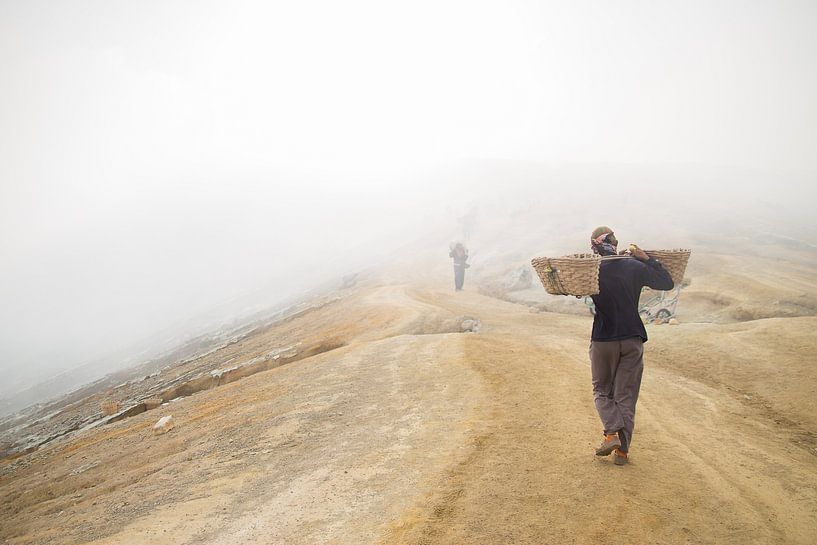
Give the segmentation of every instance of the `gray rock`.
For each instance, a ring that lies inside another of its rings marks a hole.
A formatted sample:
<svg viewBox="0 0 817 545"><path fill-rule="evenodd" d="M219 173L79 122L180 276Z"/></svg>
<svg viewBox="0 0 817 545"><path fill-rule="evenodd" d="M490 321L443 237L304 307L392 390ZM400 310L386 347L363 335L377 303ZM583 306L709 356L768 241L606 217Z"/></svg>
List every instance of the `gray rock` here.
<svg viewBox="0 0 817 545"><path fill-rule="evenodd" d="M161 418L153 427L153 431L155 435L160 435L166 433L172 429L175 425L172 415L168 415Z"/></svg>
<svg viewBox="0 0 817 545"><path fill-rule="evenodd" d="M466 317L461 321L460 328L461 332L478 332L480 328L480 322L478 319Z"/></svg>

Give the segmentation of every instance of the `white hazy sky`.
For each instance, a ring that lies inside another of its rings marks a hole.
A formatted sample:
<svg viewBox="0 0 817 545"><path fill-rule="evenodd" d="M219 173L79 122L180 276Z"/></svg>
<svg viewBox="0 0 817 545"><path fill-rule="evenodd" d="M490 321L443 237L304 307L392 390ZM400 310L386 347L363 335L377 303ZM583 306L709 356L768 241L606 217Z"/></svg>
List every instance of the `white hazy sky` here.
<svg viewBox="0 0 817 545"><path fill-rule="evenodd" d="M562 163L692 163L817 172L817 3L811 1L545 2L541 1L275 2L0 0L0 367L64 368L142 337L247 289L280 281L282 294L297 284L294 277L350 250L372 234L405 227L430 195L443 198L438 184L406 175L427 165L481 157Z"/></svg>

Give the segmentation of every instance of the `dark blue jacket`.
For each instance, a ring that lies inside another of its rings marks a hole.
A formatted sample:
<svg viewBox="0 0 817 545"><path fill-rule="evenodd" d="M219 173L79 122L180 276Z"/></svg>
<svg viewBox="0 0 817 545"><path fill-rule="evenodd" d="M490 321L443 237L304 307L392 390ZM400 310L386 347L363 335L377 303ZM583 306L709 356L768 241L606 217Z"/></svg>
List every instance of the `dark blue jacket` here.
<svg viewBox="0 0 817 545"><path fill-rule="evenodd" d="M593 324L591 341L612 341L635 337L641 337L643 341L647 342L647 333L638 311L638 305L642 287L646 286L658 290L671 290L674 285L671 276L657 260L650 258L646 263L635 259L615 259L601 261L599 276L599 294L592 296L596 312Z"/></svg>

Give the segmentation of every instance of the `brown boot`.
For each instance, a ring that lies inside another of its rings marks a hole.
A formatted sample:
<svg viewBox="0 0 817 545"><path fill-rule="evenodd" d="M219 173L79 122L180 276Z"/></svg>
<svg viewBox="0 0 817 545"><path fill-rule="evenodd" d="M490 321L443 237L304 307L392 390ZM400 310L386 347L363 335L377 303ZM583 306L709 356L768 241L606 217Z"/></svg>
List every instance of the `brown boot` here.
<svg viewBox="0 0 817 545"><path fill-rule="evenodd" d="M629 463L628 454L624 452L617 448L613 453L613 463L616 465L625 465Z"/></svg>
<svg viewBox="0 0 817 545"><path fill-rule="evenodd" d="M621 445L620 439L616 433L611 435L606 435L604 440L596 450L595 453L598 456L607 456L611 454L614 450L618 449Z"/></svg>

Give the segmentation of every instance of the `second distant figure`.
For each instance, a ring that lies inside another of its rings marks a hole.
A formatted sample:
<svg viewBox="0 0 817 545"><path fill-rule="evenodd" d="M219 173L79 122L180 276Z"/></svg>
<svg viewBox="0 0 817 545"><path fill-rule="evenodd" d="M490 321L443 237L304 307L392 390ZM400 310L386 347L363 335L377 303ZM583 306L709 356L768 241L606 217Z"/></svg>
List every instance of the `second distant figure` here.
<svg viewBox="0 0 817 545"><path fill-rule="evenodd" d="M460 291L462 290L464 282L465 269L469 267L467 262L468 258L468 250L464 247L462 243L456 243L450 251L449 256L453 259L455 280L455 290Z"/></svg>

